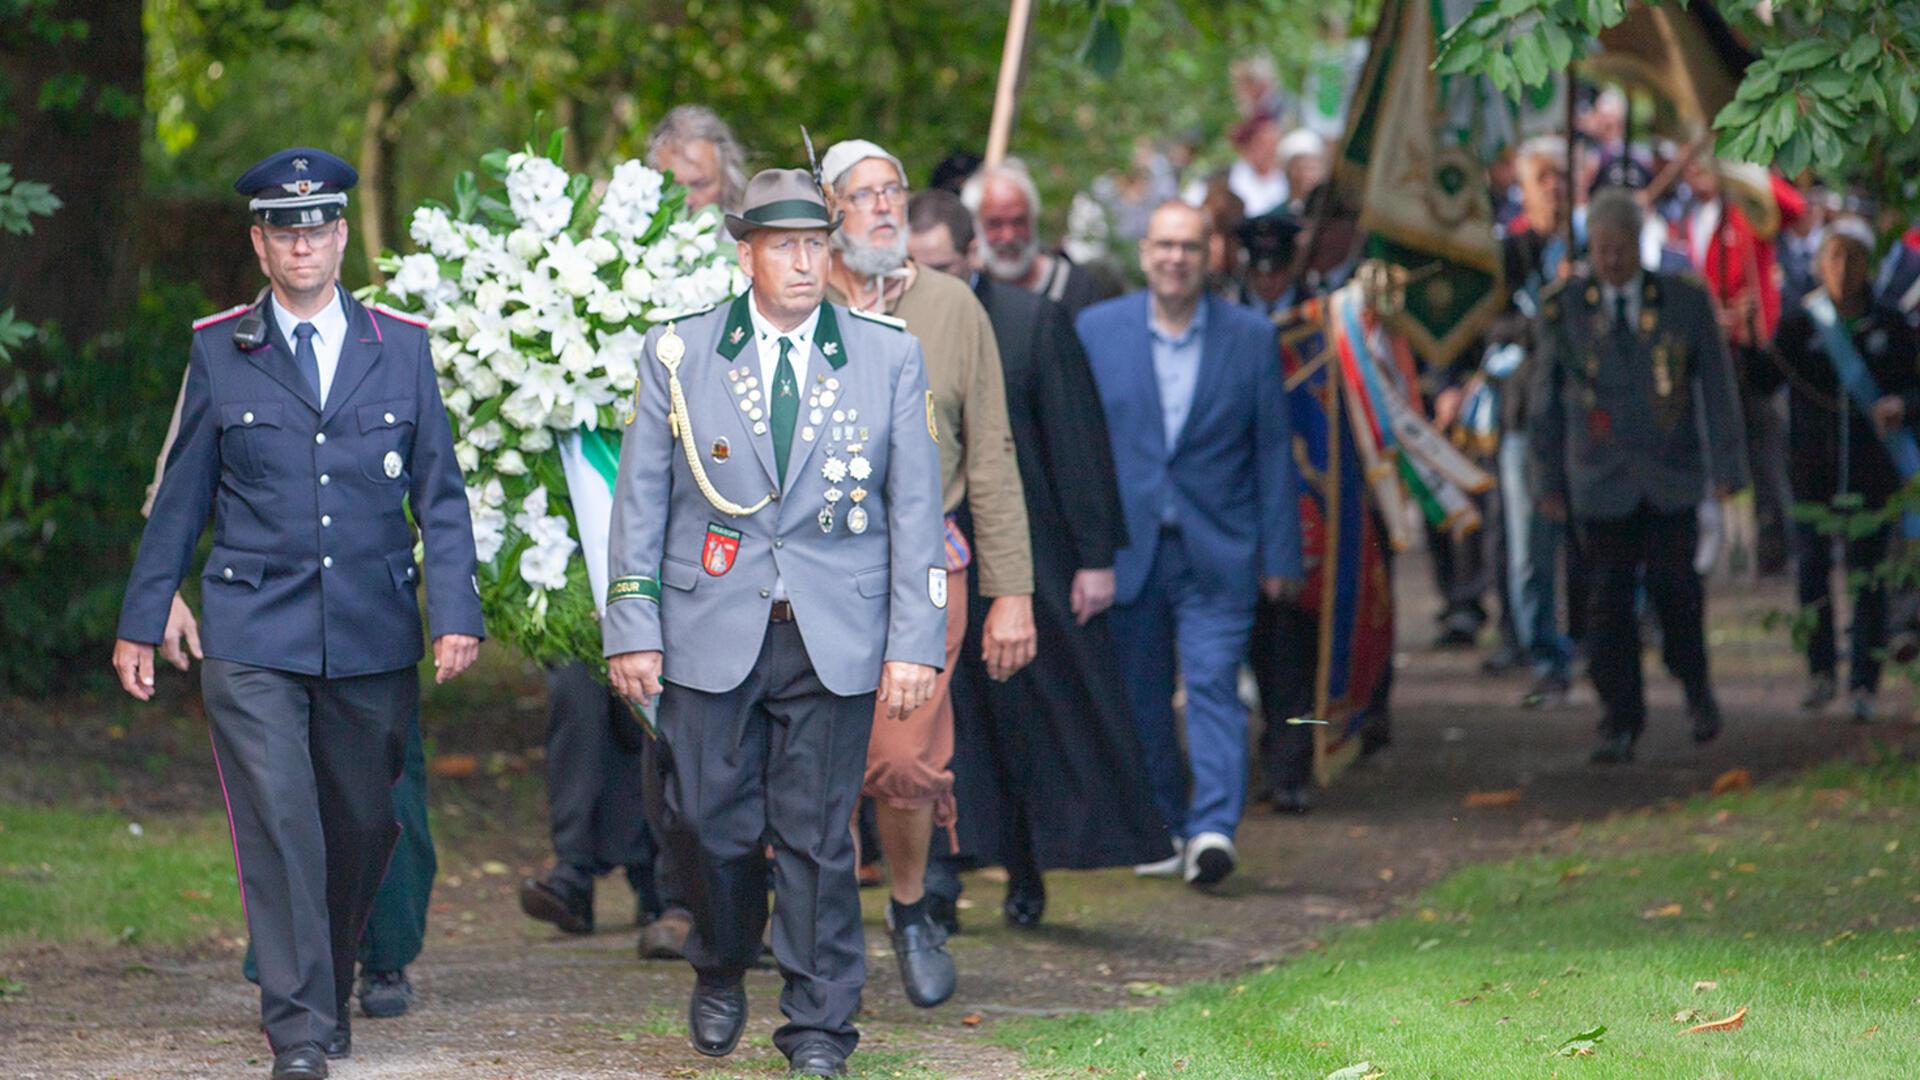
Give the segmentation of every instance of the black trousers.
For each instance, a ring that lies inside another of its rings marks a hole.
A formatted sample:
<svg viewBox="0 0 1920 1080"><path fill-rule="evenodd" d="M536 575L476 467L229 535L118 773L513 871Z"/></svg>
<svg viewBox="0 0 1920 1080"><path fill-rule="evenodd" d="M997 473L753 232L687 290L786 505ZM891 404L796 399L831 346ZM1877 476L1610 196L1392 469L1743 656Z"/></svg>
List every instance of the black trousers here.
<svg viewBox="0 0 1920 1080"><path fill-rule="evenodd" d="M398 834L391 789L402 770L407 722L419 709L418 675L412 666L388 673L336 679L300 675L210 658L202 666L203 697L210 720L215 759L227 807L246 918L258 965L263 1027L275 1051L303 1042L324 1042L343 1018L353 984L357 946Z"/></svg>
<svg viewBox="0 0 1920 1080"><path fill-rule="evenodd" d="M1831 580L1835 545L1843 546L1843 567L1850 572L1870 572L1885 559L1893 532L1890 525L1863 537L1842 539L1821 532L1809 522L1797 522L1795 544L1798 560L1798 598L1801 605L1815 610L1815 625L1806 650L1811 674L1833 676L1837 669L1837 635L1833 608ZM1869 581L1853 590L1853 615L1850 629L1849 688L1873 693L1878 687L1882 662L1877 654L1886 644L1888 628L1887 593L1879 584Z"/></svg>
<svg viewBox="0 0 1920 1080"><path fill-rule="evenodd" d="M1624 517L1581 520L1579 526L1590 578L1588 638L1591 677L1605 709L1607 731L1637 735L1644 729L1645 711L1637 600L1641 584L1661 624L1663 658L1670 672L1683 683L1689 703L1704 703L1711 695L1704 631L1704 586L1693 565L1698 538L1696 510L1662 513L1644 505Z"/></svg>
<svg viewBox="0 0 1920 1080"><path fill-rule="evenodd" d="M554 876L581 890L590 890L596 877L623 868L647 911L657 913L659 904L654 887L655 844L643 811L642 730L626 708L584 663L573 662L550 669L547 678L550 695L549 722L545 744L551 835L557 859Z"/></svg>
<svg viewBox="0 0 1920 1080"><path fill-rule="evenodd" d="M1288 719L1310 715L1314 707L1317 660L1318 616L1288 601L1269 601L1263 597L1257 603L1248 660L1256 680L1264 723L1258 744L1260 773L1267 789L1305 787L1310 783L1313 759L1313 726L1287 724Z"/></svg>
<svg viewBox="0 0 1920 1080"><path fill-rule="evenodd" d="M863 929L850 823L862 784L876 696L871 693L846 698L833 694L819 681L795 623L771 623L754 667L742 685L719 694L668 683L657 706L661 735L672 756L664 811L666 835L677 868L690 870L683 884L695 922L685 952L701 981L714 986L736 983L758 957L768 916L766 843L774 849L772 950L786 981L780 1004L789 1022L773 1033L776 1046L790 1055L802 1038L826 1036L850 1054L859 1040L853 1022L865 978Z"/></svg>

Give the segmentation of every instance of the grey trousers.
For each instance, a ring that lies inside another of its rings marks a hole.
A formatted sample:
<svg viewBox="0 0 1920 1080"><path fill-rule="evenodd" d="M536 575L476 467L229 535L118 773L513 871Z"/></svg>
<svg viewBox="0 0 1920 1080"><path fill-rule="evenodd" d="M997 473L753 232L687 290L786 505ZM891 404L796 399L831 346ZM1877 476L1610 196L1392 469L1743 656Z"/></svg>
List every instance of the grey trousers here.
<svg viewBox="0 0 1920 1080"><path fill-rule="evenodd" d="M786 981L780 1003L788 1022L774 1033L774 1044L789 1056L802 1038L826 1036L850 1054L859 1040L853 1023L865 977L863 933L851 822L864 774L875 695L834 696L818 679L795 624L771 623L754 667L740 687L714 694L667 683L658 708L660 730L674 763L666 786L666 837L692 909L694 925L686 953L702 982L717 986L738 982L757 957L768 915L766 843L774 847L772 949Z"/></svg>
<svg viewBox="0 0 1920 1080"><path fill-rule="evenodd" d="M406 722L419 708L418 675L412 666L388 673L338 679L300 675L210 658L202 666L203 697L210 721L216 765L227 805L245 916L257 959L263 1028L275 1052L303 1042L324 1042L346 1016L358 943L398 835L391 789L403 766Z"/></svg>

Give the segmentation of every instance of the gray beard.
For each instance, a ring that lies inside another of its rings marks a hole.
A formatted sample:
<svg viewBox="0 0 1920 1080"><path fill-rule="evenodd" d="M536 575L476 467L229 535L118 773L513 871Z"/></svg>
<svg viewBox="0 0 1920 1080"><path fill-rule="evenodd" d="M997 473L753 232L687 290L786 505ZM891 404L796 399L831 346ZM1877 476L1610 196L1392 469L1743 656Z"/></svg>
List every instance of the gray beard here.
<svg viewBox="0 0 1920 1080"><path fill-rule="evenodd" d="M982 261L990 277L1003 281L1021 281L1030 273L1039 253L1040 247L1036 236L1029 241L1019 254L1010 259L999 256L994 248L986 246Z"/></svg>
<svg viewBox="0 0 1920 1080"><path fill-rule="evenodd" d="M883 276L901 268L907 260L907 236L904 230L897 230L895 243L887 246L862 244L847 238L841 233L834 233L834 246L840 250L844 265L858 275L871 278Z"/></svg>

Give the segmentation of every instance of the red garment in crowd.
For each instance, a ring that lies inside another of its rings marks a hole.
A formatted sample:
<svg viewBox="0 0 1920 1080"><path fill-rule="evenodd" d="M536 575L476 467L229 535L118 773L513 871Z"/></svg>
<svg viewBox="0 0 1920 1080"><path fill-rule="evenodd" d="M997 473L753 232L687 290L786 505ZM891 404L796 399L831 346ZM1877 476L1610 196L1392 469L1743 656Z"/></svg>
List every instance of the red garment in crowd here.
<svg viewBox="0 0 1920 1080"><path fill-rule="evenodd" d="M1707 281L1710 292L1721 308L1733 307L1746 292L1756 289L1759 297L1758 338L1752 325L1735 326L1728 335L1735 346L1763 345L1771 340L1781 312L1781 272L1775 257L1774 239L1759 237L1747 216L1733 201L1722 197L1720 221L1703 247L1696 242L1694 223L1705 208L1696 208L1686 221L1685 232L1691 262ZM1780 215L1781 229L1792 228L1804 215L1808 206L1803 195L1777 174L1768 174Z"/></svg>

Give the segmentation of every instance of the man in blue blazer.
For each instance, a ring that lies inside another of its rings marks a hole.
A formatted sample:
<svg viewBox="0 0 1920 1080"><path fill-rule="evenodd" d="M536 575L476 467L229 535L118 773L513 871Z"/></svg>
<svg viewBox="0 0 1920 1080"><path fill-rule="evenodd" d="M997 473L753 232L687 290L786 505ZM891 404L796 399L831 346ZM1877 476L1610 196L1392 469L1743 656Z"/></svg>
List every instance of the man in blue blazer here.
<svg viewBox="0 0 1920 1080"><path fill-rule="evenodd" d="M1254 313L1206 294L1204 286L1210 223L1198 209L1171 201L1153 212L1139 251L1148 289L1089 307L1076 321L1105 409L1130 543L1116 554L1112 627L1146 756L1154 798L1176 841L1174 857L1138 869L1143 875L1182 876L1195 886L1215 884L1234 869L1233 839L1245 801L1247 709L1237 699L1238 668L1248 646L1257 591L1277 599L1295 592L1302 573L1290 433L1273 324ZM1191 792L1179 753L1173 709L1176 664L1187 685L1186 726Z"/></svg>

